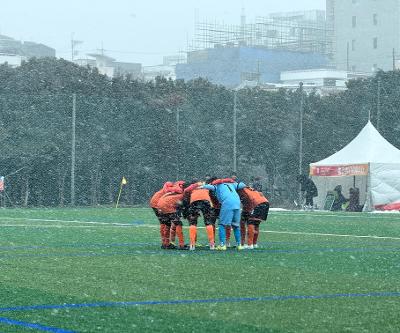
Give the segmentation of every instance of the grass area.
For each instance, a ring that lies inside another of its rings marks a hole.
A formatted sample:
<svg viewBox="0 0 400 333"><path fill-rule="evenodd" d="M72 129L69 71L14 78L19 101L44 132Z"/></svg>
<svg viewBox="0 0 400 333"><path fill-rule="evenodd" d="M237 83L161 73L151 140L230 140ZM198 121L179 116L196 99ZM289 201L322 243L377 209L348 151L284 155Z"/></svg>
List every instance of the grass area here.
<svg viewBox="0 0 400 333"><path fill-rule="evenodd" d="M99 209L9 209L0 211L0 332L56 331L61 332L209 332L400 332L398 317L400 309L400 214L383 214L304 212L271 212L267 223L261 225L260 248L252 251L238 251L214 252L206 249L193 251L160 250L158 223L150 209L143 208ZM199 229L199 240L205 243L206 235L204 229Z"/></svg>

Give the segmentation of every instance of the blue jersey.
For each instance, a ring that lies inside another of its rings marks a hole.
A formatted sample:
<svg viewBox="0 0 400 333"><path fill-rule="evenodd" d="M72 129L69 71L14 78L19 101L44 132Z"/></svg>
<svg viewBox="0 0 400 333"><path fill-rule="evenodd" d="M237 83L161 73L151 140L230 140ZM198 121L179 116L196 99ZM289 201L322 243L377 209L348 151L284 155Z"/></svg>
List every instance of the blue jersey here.
<svg viewBox="0 0 400 333"><path fill-rule="evenodd" d="M221 208L228 209L240 209L240 198L236 190L242 189L247 186L243 182L238 183L224 183L216 185L207 184L202 186L202 188L208 189L215 192L218 200L221 204Z"/></svg>

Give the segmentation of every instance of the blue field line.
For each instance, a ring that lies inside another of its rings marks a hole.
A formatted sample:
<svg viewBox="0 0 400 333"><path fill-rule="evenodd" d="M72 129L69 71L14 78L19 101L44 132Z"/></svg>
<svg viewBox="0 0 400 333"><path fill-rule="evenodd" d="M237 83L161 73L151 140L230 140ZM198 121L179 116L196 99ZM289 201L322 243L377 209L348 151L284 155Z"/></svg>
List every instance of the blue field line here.
<svg viewBox="0 0 400 333"><path fill-rule="evenodd" d="M43 249L66 248L90 248L92 247L97 248L128 247L133 247L158 246L160 242L130 242L128 243L88 243L66 244L42 245L28 245L6 246L0 246L0 251L19 250L30 250ZM299 245L303 246L309 243L291 242L271 242L258 243L263 247L266 247L266 245ZM391 244L386 244L380 249L389 248L390 250L389 246L398 246L398 243ZM272 251L270 250L260 248L256 252L268 251ZM322 245L320 244L313 244L316 245Z"/></svg>
<svg viewBox="0 0 400 333"><path fill-rule="evenodd" d="M89 308L110 307L123 307L136 306L159 305L173 305L190 304L213 303L225 303L248 302L275 301L298 300L330 299L341 298L379 297L400 297L400 292L370 292L368 293L342 293L334 294L312 295L278 295L272 296L250 297L221 298L207 299L172 300L144 301L105 302L73 304L47 305L41 305L19 306L0 308L0 312L8 312L23 311L40 310L63 309Z"/></svg>
<svg viewBox="0 0 400 333"><path fill-rule="evenodd" d="M316 254L327 253L331 254L338 253L396 253L400 252L400 248L353 248L319 248L317 249L280 249L274 250L268 249L246 250L238 251L234 249L227 251L216 251L202 250L190 251L168 250L138 250L122 251L100 252L84 252L62 253L40 253L18 254L1 254L0 259L32 258L83 257L102 257L120 255L151 255L155 254L168 255L195 255L199 256L206 255L230 255L235 254L239 255L246 254L250 255L265 254Z"/></svg>
<svg viewBox="0 0 400 333"><path fill-rule="evenodd" d="M9 246L0 246L0 250L15 250L28 249L26 250L35 249L41 249L64 248L74 248L97 247L114 247L145 246L151 246L158 245L158 242L138 242L136 243L88 243L68 244L46 245L31 245Z"/></svg>
<svg viewBox="0 0 400 333"><path fill-rule="evenodd" d="M40 325L41 324L31 323L25 322L11 319L2 317L0 317L0 323L11 325L19 326L31 329L35 329L41 331L59 333L74 333L75 331L68 330L52 327Z"/></svg>

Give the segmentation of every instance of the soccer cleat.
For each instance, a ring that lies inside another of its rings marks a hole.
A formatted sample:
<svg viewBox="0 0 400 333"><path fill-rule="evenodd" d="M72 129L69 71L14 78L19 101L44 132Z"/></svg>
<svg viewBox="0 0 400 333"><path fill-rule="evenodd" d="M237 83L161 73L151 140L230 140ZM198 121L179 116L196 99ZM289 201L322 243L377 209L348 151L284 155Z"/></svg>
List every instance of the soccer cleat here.
<svg viewBox="0 0 400 333"><path fill-rule="evenodd" d="M195 246L200 248L204 246L200 243L196 243Z"/></svg>
<svg viewBox="0 0 400 333"><path fill-rule="evenodd" d="M210 244L210 250L215 250L215 244Z"/></svg>
<svg viewBox="0 0 400 333"><path fill-rule="evenodd" d="M172 243L171 243L165 247L167 248L165 249L176 249L176 246Z"/></svg>
<svg viewBox="0 0 400 333"><path fill-rule="evenodd" d="M237 245L237 250L239 250L239 251L244 249L244 246L240 245L238 247Z"/></svg>
<svg viewBox="0 0 400 333"><path fill-rule="evenodd" d="M244 247L249 250L255 249L254 248L253 243L252 245L247 245L247 247Z"/></svg>
<svg viewBox="0 0 400 333"><path fill-rule="evenodd" d="M230 248L231 246L230 242L229 241L226 245L227 248Z"/></svg>
<svg viewBox="0 0 400 333"><path fill-rule="evenodd" d="M216 250L221 251L226 251L227 249L226 245L220 245L216 247Z"/></svg>
<svg viewBox="0 0 400 333"><path fill-rule="evenodd" d="M248 247L248 245L246 244L244 244L242 245L243 249L247 249Z"/></svg>
<svg viewBox="0 0 400 333"><path fill-rule="evenodd" d="M195 249L195 245L191 244L189 248L190 251L194 251Z"/></svg>
<svg viewBox="0 0 400 333"><path fill-rule="evenodd" d="M168 249L168 246L163 244L162 246L161 244L161 249Z"/></svg>
<svg viewBox="0 0 400 333"><path fill-rule="evenodd" d="M258 244L253 244L253 248L256 249L259 247Z"/></svg>
<svg viewBox="0 0 400 333"><path fill-rule="evenodd" d="M189 250L189 246L187 245L183 245L185 246L180 246L176 248L179 250Z"/></svg>

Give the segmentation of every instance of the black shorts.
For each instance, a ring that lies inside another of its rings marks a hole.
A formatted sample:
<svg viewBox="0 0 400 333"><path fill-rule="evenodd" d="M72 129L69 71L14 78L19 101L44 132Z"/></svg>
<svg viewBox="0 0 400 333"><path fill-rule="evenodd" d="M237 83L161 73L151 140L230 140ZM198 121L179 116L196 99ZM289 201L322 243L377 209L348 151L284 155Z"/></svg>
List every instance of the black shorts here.
<svg viewBox="0 0 400 333"><path fill-rule="evenodd" d="M167 214L160 214L159 221L160 219L160 224L165 224L168 226L169 226L173 223L176 225L181 225L182 223L180 220L179 215L176 213L169 213Z"/></svg>
<svg viewBox="0 0 400 333"><path fill-rule="evenodd" d="M265 203L263 203L255 207L251 214L249 218L251 220L257 220L266 221L268 216L269 208L269 203L267 202Z"/></svg>
<svg viewBox="0 0 400 333"><path fill-rule="evenodd" d="M189 209L189 214L188 219L190 224L197 224L197 220L201 213L203 215L205 225L208 225L212 223L212 210L210 202L206 200L200 200L194 202L190 204Z"/></svg>

